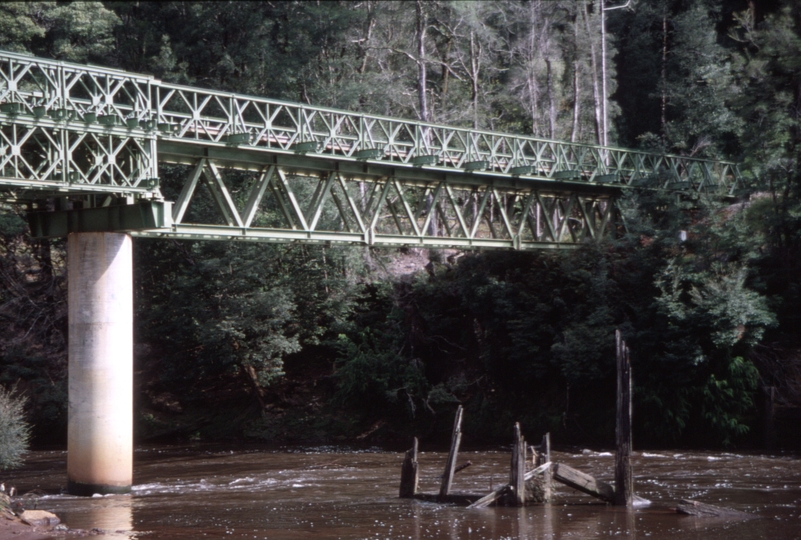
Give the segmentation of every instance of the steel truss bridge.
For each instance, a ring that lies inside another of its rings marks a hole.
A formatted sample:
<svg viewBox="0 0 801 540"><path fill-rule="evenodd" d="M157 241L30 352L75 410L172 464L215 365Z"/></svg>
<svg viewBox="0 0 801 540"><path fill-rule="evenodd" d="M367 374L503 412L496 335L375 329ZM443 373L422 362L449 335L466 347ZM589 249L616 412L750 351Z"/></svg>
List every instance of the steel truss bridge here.
<svg viewBox="0 0 801 540"><path fill-rule="evenodd" d="M383 246L526 249L573 246L611 234L617 223L617 196L633 187L733 195L745 186L735 163L549 140L391 118L166 83L145 75L0 51L0 201L27 205L33 236L58 237L73 232L121 231L140 237L200 239L237 239L275 242L350 243Z"/></svg>
<svg viewBox="0 0 801 540"><path fill-rule="evenodd" d="M130 492L133 481L133 261L131 236L390 246L527 249L572 247L610 235L617 228L619 194L635 185L689 193L735 194L743 182L735 164L436 125L170 84L143 75L0 52L0 203L25 204L32 234L37 237L68 237L68 492L79 495Z"/></svg>

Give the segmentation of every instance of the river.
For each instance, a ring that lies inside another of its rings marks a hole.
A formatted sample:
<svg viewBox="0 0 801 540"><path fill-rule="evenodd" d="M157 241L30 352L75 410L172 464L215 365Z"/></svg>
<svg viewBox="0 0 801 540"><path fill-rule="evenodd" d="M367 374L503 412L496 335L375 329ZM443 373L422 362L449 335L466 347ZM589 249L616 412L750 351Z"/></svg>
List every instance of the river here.
<svg viewBox="0 0 801 540"><path fill-rule="evenodd" d="M568 539L613 538L661 540L692 539L725 540L801 538L801 460L798 456L737 453L664 451L634 452L635 493L653 502L650 506L629 510L608 506L556 483L554 504L521 508L490 508L478 510L397 499L402 453L378 449L358 450L330 447L264 449L195 445L139 448L135 453L135 484L132 495L82 498L59 493L66 484L66 453L62 451L32 451L22 469L1 473L6 485L15 485L21 494L37 489L37 508L56 512L70 528L101 529L97 539L300 539L490 539L519 538ZM486 492L508 480L509 452L500 449L461 452L459 464L469 460L474 464L456 476L453 491ZM568 464L611 482L614 458L609 452L576 451L553 452L551 460ZM705 519L675 514L674 505L682 497L752 513L757 517L746 520ZM437 492L446 456L439 452L420 453L421 491ZM61 532L52 538L65 538Z"/></svg>

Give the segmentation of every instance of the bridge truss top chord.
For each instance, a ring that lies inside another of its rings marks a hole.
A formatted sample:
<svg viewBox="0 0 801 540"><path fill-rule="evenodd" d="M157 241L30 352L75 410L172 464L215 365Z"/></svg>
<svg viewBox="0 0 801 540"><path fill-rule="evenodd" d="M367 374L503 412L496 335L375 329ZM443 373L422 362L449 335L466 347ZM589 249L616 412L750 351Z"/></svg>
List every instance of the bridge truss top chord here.
<svg viewBox="0 0 801 540"><path fill-rule="evenodd" d="M370 115L166 83L148 76L0 51L0 198L44 209L43 199L61 198L64 211L32 218L35 234L58 235L85 227L126 229L138 235L192 238L236 238L273 241L361 242L366 244L528 248L572 245L607 234L612 226L616 194L630 186L731 195L744 186L735 163L549 140ZM158 167L187 166L181 185L170 185ZM146 204L134 212L114 207L133 202ZM83 209L84 218L67 217L69 207Z"/></svg>

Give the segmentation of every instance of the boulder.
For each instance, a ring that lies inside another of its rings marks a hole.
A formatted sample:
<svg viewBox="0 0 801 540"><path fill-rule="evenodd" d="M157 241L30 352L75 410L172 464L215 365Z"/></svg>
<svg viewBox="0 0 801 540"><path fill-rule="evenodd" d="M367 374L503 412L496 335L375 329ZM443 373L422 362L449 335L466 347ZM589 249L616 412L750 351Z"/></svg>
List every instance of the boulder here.
<svg viewBox="0 0 801 540"><path fill-rule="evenodd" d="M22 521L32 526L54 526L60 524L60 519L55 514L42 510L24 510L19 516Z"/></svg>

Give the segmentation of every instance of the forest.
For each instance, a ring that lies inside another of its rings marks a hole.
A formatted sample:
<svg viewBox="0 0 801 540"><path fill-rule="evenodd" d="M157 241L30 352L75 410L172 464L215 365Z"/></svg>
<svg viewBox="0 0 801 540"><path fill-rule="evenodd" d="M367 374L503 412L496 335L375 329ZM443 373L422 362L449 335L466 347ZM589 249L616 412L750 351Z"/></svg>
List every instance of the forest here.
<svg viewBox="0 0 801 540"><path fill-rule="evenodd" d="M446 440L457 403L465 406L465 434L474 443L504 441L514 420L536 437L549 430L557 444L610 445L615 433L615 328L621 330L632 352L635 446L760 446L765 388L774 388L779 445L800 449L801 365L801 4L793 0L423 0L273 1L265 2L9 2L0 4L0 49L151 74L161 80L357 111L555 139L737 161L748 183L748 192L727 199L709 194L681 197L656 191L628 190L622 202L626 227L622 234L569 251L477 252L137 239L135 243L135 420L137 441L243 440L268 443L391 444L418 435L430 441ZM34 445L62 445L67 438L67 309L66 240L32 240L21 207L0 205L0 385L23 400ZM183 173L163 166L164 178Z"/></svg>

